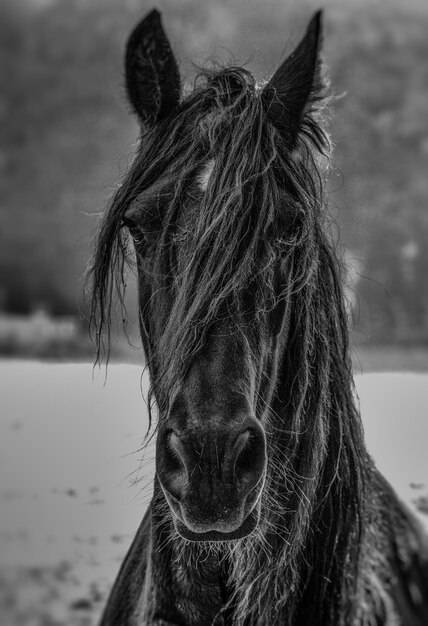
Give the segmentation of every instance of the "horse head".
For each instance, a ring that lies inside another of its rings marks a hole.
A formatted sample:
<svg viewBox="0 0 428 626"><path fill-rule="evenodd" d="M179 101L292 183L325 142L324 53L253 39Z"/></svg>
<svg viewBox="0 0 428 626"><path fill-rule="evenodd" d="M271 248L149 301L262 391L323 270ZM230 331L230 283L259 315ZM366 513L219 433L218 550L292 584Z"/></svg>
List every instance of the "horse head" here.
<svg viewBox="0 0 428 626"><path fill-rule="evenodd" d="M126 48L126 85L128 97L141 125L141 140L136 159L110 213L118 231L129 231L134 243L138 274L141 332L154 396L159 412L156 463L157 477L178 533L186 539L220 541L241 538L252 532L259 521L271 445L269 431L274 402L284 402L275 391L279 370L284 369L289 333L299 332L292 320L292 302L295 294L306 287L310 280L321 184L313 151L328 152L327 134L313 121L324 90L320 62L321 12L314 15L301 42L264 86L257 85L248 71L235 67L203 73L191 94L182 99L179 70L157 11L153 11L133 30Z"/></svg>

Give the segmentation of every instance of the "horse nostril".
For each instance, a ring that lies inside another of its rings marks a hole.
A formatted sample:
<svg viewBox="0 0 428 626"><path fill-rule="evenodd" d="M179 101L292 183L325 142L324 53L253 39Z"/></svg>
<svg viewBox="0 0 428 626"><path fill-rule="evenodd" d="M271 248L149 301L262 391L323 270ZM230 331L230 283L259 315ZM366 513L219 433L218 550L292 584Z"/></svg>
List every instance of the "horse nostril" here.
<svg viewBox="0 0 428 626"><path fill-rule="evenodd" d="M179 438L172 430L167 435L165 439L165 448L164 469L170 472L174 472L183 471L185 468L183 447Z"/></svg>
<svg viewBox="0 0 428 626"><path fill-rule="evenodd" d="M265 442L263 433L260 427L255 428L249 428L238 436L234 445L236 457L235 466L235 474L237 479L249 483L251 489L258 481L262 475L266 460Z"/></svg>
<svg viewBox="0 0 428 626"><path fill-rule="evenodd" d="M156 471L160 481L164 489L177 500L181 500L183 495L187 478L186 460L184 445L178 436L171 430L167 430L160 433L157 443L158 449L158 459Z"/></svg>
<svg viewBox="0 0 428 626"><path fill-rule="evenodd" d="M237 452L237 456L235 466L235 468L244 471L251 470L253 463L253 448L254 444L252 436L249 430L239 435L235 443L235 448Z"/></svg>

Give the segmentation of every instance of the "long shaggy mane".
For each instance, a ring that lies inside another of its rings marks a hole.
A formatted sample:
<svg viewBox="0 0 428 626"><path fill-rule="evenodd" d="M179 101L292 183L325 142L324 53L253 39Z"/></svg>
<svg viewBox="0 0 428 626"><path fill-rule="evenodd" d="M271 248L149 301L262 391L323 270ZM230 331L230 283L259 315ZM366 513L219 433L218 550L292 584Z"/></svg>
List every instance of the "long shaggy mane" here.
<svg viewBox="0 0 428 626"><path fill-rule="evenodd" d="M235 67L201 74L194 90L173 114L153 130L144 131L136 158L105 214L92 267L93 293L92 322L99 358L108 347L111 310L114 292L123 303L125 269L132 256L123 219L130 207L138 207L142 194L161 178L172 188L151 242L150 261L140 260L140 271L146 272L153 285L150 301L142 303L143 339L155 397L162 415L168 400L156 390L180 384L189 363L204 341L207 330L223 316L233 321L242 285L252 285L257 298L256 309L262 313L286 297L291 324L276 396L266 427L268 443L268 478L262 501L263 518L255 535L230 544L199 546L173 536L179 560L197 560L207 549L227 565L235 625L245 625L289 623L349 625L355 617L346 612L361 592L356 586L364 521L364 501L371 465L364 448L360 420L355 404L349 356L347 320L343 302L340 267L326 228L324 187L319 161L328 158L330 146L325 127L325 87L316 84L303 117L297 142L292 150L278 129L267 118L265 106L252 76L244 69ZM205 195L196 202L189 229L183 233L179 219L195 180L209 159L215 162ZM154 346L149 336L144 336L144 318L158 313L164 289L175 295L158 345ZM274 284L279 263L284 277L280 290ZM288 422L279 419L280 409Z"/></svg>

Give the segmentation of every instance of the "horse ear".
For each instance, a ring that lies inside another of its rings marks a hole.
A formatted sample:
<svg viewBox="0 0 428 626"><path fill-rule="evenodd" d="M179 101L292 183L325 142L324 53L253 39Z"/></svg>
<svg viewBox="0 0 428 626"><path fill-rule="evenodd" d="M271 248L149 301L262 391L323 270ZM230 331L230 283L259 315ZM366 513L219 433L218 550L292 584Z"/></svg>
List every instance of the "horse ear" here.
<svg viewBox="0 0 428 626"><path fill-rule="evenodd" d="M125 64L126 87L128 98L134 110L142 122L152 126L168 115L178 104L180 99L180 79L178 67L168 39L162 27L160 12L153 10L135 27L130 36L126 47Z"/></svg>
<svg viewBox="0 0 428 626"><path fill-rule="evenodd" d="M317 99L317 95L322 90L320 51L322 40L322 11L318 11L313 16L308 26L306 33L292 54L284 61L264 88L262 94L268 117L281 133L290 145L294 147L304 113L309 105Z"/></svg>

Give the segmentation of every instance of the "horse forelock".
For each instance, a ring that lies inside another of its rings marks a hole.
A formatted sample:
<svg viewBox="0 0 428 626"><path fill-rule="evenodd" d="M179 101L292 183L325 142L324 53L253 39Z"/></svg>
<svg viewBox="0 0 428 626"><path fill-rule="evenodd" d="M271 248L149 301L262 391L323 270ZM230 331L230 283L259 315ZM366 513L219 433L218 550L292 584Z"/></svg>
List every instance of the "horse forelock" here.
<svg viewBox="0 0 428 626"><path fill-rule="evenodd" d="M244 227L255 224L257 234L266 237L267 231L274 222L273 217L278 211L278 178L269 168L276 161L275 171L287 176L297 198L295 206L301 208L303 218L306 209L319 200L319 180L312 146L328 152L328 139L321 126L316 124L309 113L302 121L300 144L292 156L278 133L267 120L261 101L260 92L249 72L241 68L228 68L217 72L204 72L197 78L195 91L186 98L175 114L159 127L143 134L140 148L130 169L114 196L108 210L104 216L96 250L90 270L93 294L91 319L100 358L102 351L103 330L107 332L104 338L108 352L111 301L116 290L121 300L124 287L122 276L130 257L126 235L121 228L124 213L141 192L167 173L175 188L175 204L173 214L181 210L176 205L189 180L202 173L208 163L215 162L206 191L205 206L210 205L209 217L214 221L214 214L233 230L244 216ZM259 206L248 201L256 185L263 199ZM216 202L208 202L207 197L213 197L213 189L222 191ZM208 216L201 210L201 227ZM248 255L241 255L243 265L250 260ZM225 249L230 259L235 251ZM252 257L259 252L255 245Z"/></svg>
<svg viewBox="0 0 428 626"><path fill-rule="evenodd" d="M275 293L274 284L276 262L301 254L295 273L290 279L294 292L310 279L313 251L314 225L322 209L322 183L307 135L301 137L301 143L293 154L266 117L259 91L247 71L233 68L205 77L205 85L190 96L177 116L178 124L167 130L169 147L173 145L178 158L172 161L170 173L165 178L167 185L172 181L174 189L170 203L164 210L162 231L153 254L153 266L162 269L158 274L157 297L151 300L152 314L156 314L156 307L161 306L162 286L171 279L175 287L174 302L157 349L164 364L162 373L167 387L171 389L184 374L193 355L203 343L206 331L223 315L233 323L242 286L251 283L259 299L260 311L273 306L286 293ZM147 159L150 170L167 168L161 162L169 162L168 148L156 156L149 145L142 158ZM189 210L186 197L196 181L196 209ZM179 263L171 267L171 256L178 256ZM163 144L155 137L155 145Z"/></svg>

